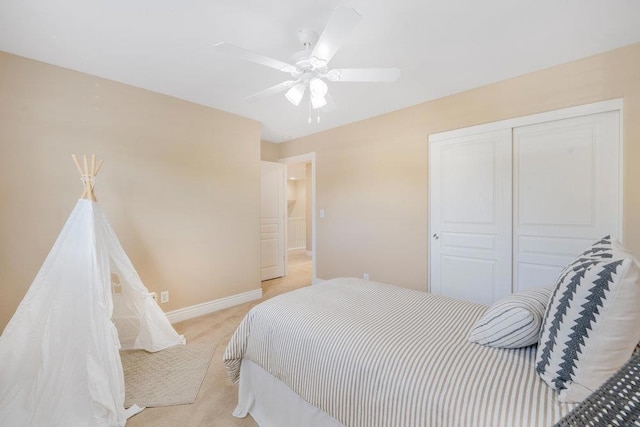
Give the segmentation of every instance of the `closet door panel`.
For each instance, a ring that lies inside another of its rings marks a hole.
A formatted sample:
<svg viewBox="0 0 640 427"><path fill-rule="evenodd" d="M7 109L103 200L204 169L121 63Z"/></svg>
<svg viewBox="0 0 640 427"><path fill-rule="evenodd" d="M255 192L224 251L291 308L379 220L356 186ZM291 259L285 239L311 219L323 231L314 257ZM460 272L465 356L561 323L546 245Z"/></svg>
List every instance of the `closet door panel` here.
<svg viewBox="0 0 640 427"><path fill-rule="evenodd" d="M513 132L514 152L514 291L540 286L551 286L562 269L594 241L607 234L617 235L619 230L619 116L616 111L515 128Z"/></svg>
<svg viewBox="0 0 640 427"><path fill-rule="evenodd" d="M511 292L511 130L480 134L438 142L431 145L430 160L431 241L430 248L430 286L432 292L454 298L489 304Z"/></svg>

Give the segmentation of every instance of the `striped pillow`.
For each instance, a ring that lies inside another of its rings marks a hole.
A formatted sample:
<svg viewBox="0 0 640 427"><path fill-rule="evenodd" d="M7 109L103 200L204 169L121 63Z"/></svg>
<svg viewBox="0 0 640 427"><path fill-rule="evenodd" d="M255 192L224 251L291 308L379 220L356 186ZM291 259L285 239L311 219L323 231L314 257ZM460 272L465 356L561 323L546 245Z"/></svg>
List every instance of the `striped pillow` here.
<svg viewBox="0 0 640 427"><path fill-rule="evenodd" d="M608 235L581 255L560 274L546 313L536 357L536 369L542 380L558 392L558 400L562 402L579 402L598 388L628 360L640 339L640 264L617 242Z"/></svg>
<svg viewBox="0 0 640 427"><path fill-rule="evenodd" d="M526 290L509 296L495 303L488 310L476 323L469 334L469 341L487 346L505 348L518 348L532 345L538 342L540 330L550 296L553 290L552 286Z"/></svg>

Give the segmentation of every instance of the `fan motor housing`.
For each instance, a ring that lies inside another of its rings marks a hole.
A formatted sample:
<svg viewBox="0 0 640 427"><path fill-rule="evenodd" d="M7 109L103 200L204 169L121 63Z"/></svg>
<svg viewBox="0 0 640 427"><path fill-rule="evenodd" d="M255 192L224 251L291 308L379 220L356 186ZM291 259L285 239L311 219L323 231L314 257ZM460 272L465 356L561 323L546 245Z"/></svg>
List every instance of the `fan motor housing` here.
<svg viewBox="0 0 640 427"><path fill-rule="evenodd" d="M301 71L304 71L312 69L310 62L310 51L306 50L296 52L291 58L291 62Z"/></svg>
<svg viewBox="0 0 640 427"><path fill-rule="evenodd" d="M291 62L295 65L299 72L304 73L305 71L309 71L313 69L312 65L310 63L310 57L312 50L312 46L318 41L318 34L312 30L304 29L300 29L297 33L299 40L304 47L304 49L295 53L291 58Z"/></svg>
<svg viewBox="0 0 640 427"><path fill-rule="evenodd" d="M297 31L298 38L301 43L306 49L310 49L318 40L318 34L311 30L305 29L301 29Z"/></svg>

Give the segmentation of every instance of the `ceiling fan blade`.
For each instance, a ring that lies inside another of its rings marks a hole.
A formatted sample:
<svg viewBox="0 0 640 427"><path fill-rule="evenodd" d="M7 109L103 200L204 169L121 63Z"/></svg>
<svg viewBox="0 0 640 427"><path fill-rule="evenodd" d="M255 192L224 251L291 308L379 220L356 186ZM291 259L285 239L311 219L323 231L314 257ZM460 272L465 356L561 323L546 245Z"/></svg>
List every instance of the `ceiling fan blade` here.
<svg viewBox="0 0 640 427"><path fill-rule="evenodd" d="M311 56L315 57L328 63L343 43L346 37L350 34L360 21L361 17L354 9L341 6L335 9L330 18L325 28L319 38L314 48Z"/></svg>
<svg viewBox="0 0 640 427"><path fill-rule="evenodd" d="M232 58L253 62L285 72L291 72L296 70L295 66L254 52L234 45L222 42L214 45L214 51L221 55Z"/></svg>
<svg viewBox="0 0 640 427"><path fill-rule="evenodd" d="M396 68L349 68L345 69L335 69L330 71L327 76L330 81L343 82L395 82L400 76L400 70Z"/></svg>
<svg viewBox="0 0 640 427"><path fill-rule="evenodd" d="M268 97L282 92L292 87L297 81L292 80L290 81L286 81L278 84L259 92L252 95L244 99L244 101L249 102Z"/></svg>

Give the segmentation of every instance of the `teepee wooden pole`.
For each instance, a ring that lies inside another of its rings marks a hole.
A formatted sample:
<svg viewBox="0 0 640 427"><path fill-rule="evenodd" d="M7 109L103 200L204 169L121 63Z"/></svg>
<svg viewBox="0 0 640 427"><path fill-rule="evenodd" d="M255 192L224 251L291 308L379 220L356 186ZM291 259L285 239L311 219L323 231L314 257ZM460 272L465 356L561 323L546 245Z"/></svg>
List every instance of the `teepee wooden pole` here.
<svg viewBox="0 0 640 427"><path fill-rule="evenodd" d="M75 154L72 154L71 156L81 176L81 181L83 182L84 188L81 198L87 199L95 202L97 201L94 190L95 184L95 178L104 161L100 160L98 161L95 154L92 154L89 162L87 155L83 155L82 160L82 165Z"/></svg>
<svg viewBox="0 0 640 427"><path fill-rule="evenodd" d="M81 176L83 173L82 169L76 155L74 154L71 155L71 156L74 162L77 167L79 173L80 173Z"/></svg>

